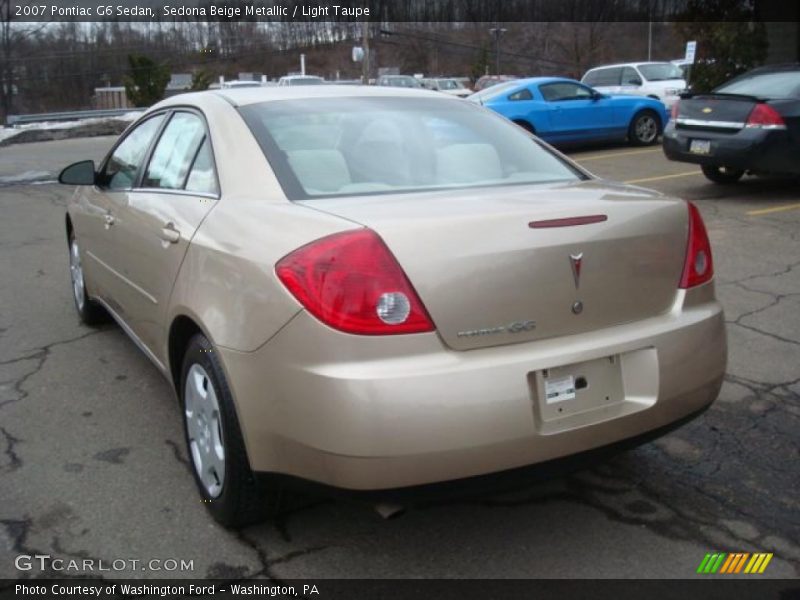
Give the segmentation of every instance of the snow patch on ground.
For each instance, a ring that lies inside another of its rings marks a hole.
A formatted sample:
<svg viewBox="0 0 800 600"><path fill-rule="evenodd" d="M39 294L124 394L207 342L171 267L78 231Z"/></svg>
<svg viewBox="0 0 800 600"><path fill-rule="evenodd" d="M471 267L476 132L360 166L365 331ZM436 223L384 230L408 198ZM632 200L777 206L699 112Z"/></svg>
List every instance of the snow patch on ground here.
<svg viewBox="0 0 800 600"><path fill-rule="evenodd" d="M115 121L122 121L131 122L143 114L139 111L133 111L114 117L90 118L73 121L47 121L43 122L22 124L15 127L0 127L0 143L7 140L13 142L12 138L26 131L64 130L95 125L104 124Z"/></svg>

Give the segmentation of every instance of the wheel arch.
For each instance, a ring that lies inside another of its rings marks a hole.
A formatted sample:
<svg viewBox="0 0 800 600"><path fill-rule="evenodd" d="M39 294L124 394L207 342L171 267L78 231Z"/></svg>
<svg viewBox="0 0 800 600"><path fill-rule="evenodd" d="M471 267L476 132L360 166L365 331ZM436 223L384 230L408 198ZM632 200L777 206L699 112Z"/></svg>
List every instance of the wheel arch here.
<svg viewBox="0 0 800 600"><path fill-rule="evenodd" d="M194 319L184 314L179 314L173 319L169 329L167 353L168 368L176 394L180 397L180 383L183 358L190 340L194 335L199 334L207 335Z"/></svg>

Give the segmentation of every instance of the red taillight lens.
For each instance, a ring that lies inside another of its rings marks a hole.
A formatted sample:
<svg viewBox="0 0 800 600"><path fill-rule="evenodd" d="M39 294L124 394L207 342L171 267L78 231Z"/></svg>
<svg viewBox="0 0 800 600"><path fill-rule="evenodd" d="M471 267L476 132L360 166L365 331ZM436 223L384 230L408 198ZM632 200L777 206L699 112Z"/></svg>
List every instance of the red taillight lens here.
<svg viewBox="0 0 800 600"><path fill-rule="evenodd" d="M675 121L678 117L679 111L679 105L680 101L678 100L672 105L671 110L671 119Z"/></svg>
<svg viewBox="0 0 800 600"><path fill-rule="evenodd" d="M434 326L427 312L401 267L380 237L368 228L331 235L310 243L282 258L276 265L276 274L289 291L310 313L329 326L348 333L367 335L405 334L434 331Z"/></svg>
<svg viewBox="0 0 800 600"><path fill-rule="evenodd" d="M746 123L746 127L751 128L785 129L786 125L780 114L774 108L764 103L760 103L755 105L748 118Z"/></svg>
<svg viewBox="0 0 800 600"><path fill-rule="evenodd" d="M684 267L679 287L686 289L702 284L712 279L713 275L713 262L710 244L705 225L698 209L694 204L688 202L689 218L687 250Z"/></svg>

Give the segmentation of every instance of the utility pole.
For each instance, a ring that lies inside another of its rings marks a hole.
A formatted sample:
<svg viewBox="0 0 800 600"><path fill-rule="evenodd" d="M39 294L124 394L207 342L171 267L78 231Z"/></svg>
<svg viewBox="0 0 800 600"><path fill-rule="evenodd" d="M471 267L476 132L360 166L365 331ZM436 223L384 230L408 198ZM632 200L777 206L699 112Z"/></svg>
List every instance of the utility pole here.
<svg viewBox="0 0 800 600"><path fill-rule="evenodd" d="M362 64L362 85L369 85L370 63L369 34L369 20L365 19L362 24L362 45L364 53Z"/></svg>
<svg viewBox="0 0 800 600"><path fill-rule="evenodd" d="M496 53L496 75L500 75L500 36L508 30L497 26L490 29L490 33L494 35L495 39Z"/></svg>

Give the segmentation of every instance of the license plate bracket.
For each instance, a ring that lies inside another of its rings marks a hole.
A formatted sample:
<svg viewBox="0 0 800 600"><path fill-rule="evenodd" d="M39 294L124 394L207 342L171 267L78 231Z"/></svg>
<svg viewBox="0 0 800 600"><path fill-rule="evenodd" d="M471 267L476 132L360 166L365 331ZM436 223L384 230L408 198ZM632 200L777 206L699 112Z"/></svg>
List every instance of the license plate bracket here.
<svg viewBox="0 0 800 600"><path fill-rule="evenodd" d="M695 139L691 139L689 149L690 153L700 155L707 155L711 154L711 140Z"/></svg>

